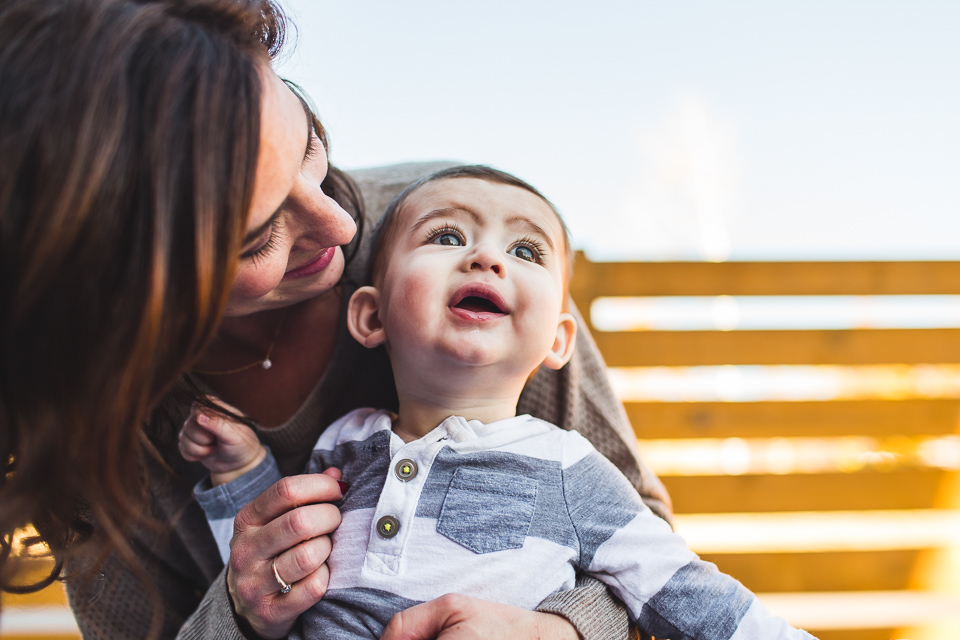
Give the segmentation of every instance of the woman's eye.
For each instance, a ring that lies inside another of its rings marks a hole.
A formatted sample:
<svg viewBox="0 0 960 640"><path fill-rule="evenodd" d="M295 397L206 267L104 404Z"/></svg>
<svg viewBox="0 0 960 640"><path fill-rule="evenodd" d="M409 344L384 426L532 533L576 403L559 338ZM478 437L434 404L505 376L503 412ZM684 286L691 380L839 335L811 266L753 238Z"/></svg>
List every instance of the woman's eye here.
<svg viewBox="0 0 960 640"><path fill-rule="evenodd" d="M267 239L262 244L242 253L240 257L243 260L251 260L255 263L268 255L277 248L278 244L277 230L275 225L271 225Z"/></svg>
<svg viewBox="0 0 960 640"><path fill-rule="evenodd" d="M539 254L531 247L524 245L517 245L511 249L510 248L509 254L529 262L539 262Z"/></svg>
<svg viewBox="0 0 960 640"><path fill-rule="evenodd" d="M433 239L433 243L436 244L448 246L463 246L463 241L458 235L450 232L447 232L440 234Z"/></svg>

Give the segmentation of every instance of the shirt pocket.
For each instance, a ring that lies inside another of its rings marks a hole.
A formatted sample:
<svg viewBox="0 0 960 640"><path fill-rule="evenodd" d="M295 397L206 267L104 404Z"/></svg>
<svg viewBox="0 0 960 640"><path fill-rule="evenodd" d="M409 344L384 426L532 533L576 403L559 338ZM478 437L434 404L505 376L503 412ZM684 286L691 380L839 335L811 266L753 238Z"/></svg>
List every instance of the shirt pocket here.
<svg viewBox="0 0 960 640"><path fill-rule="evenodd" d="M455 472L446 493L438 520L437 531L451 540L479 554L521 548L530 527L535 510L538 484L536 480L516 475L484 471L479 469L459 468Z"/></svg>

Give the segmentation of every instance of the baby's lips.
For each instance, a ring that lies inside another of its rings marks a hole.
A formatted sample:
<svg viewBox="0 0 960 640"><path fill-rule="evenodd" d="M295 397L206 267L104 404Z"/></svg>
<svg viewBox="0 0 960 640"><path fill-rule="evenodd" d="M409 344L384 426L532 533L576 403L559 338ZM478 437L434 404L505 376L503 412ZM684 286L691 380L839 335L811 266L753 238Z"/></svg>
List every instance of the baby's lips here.
<svg viewBox="0 0 960 640"><path fill-rule="evenodd" d="M349 484L341 480L337 481L339 487L341 491L341 494L345 496L350 486Z"/></svg>

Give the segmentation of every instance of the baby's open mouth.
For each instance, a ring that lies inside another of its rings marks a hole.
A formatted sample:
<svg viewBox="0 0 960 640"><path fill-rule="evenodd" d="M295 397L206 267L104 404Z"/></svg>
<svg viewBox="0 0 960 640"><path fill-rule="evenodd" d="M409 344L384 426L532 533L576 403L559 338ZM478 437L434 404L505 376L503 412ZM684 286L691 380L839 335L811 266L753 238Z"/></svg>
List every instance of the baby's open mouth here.
<svg viewBox="0 0 960 640"><path fill-rule="evenodd" d="M497 313L501 314L505 312L497 306L494 302L486 298L478 296L467 296L454 306L457 308L476 313Z"/></svg>
<svg viewBox="0 0 960 640"><path fill-rule="evenodd" d="M510 313L505 302L494 287L480 283L474 283L462 287L455 293L449 304L450 308L471 317L479 319L506 315Z"/></svg>

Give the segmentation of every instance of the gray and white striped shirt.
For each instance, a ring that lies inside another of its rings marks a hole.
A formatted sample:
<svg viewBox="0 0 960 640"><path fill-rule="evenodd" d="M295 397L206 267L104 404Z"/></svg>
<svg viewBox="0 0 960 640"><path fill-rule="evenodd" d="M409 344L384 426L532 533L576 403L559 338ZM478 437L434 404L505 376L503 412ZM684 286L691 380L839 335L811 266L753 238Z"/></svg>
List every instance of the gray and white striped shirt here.
<svg viewBox="0 0 960 640"><path fill-rule="evenodd" d="M525 415L486 424L452 416L422 438L406 444L391 431L392 415L384 411L360 408L331 425L317 442L306 473L337 467L350 487L340 505L343 521L333 536L329 589L323 599L302 615L294 635L315 639L378 638L394 613L451 592L532 609L550 594L573 588L578 569L605 582L624 603L637 626L657 637L712 640L812 638L771 615L747 588L697 557L667 523L648 510L628 480L581 435ZM211 489L208 482L197 486L197 498L204 510L226 561L235 514L242 506L281 477L270 454L259 467L231 483Z"/></svg>

